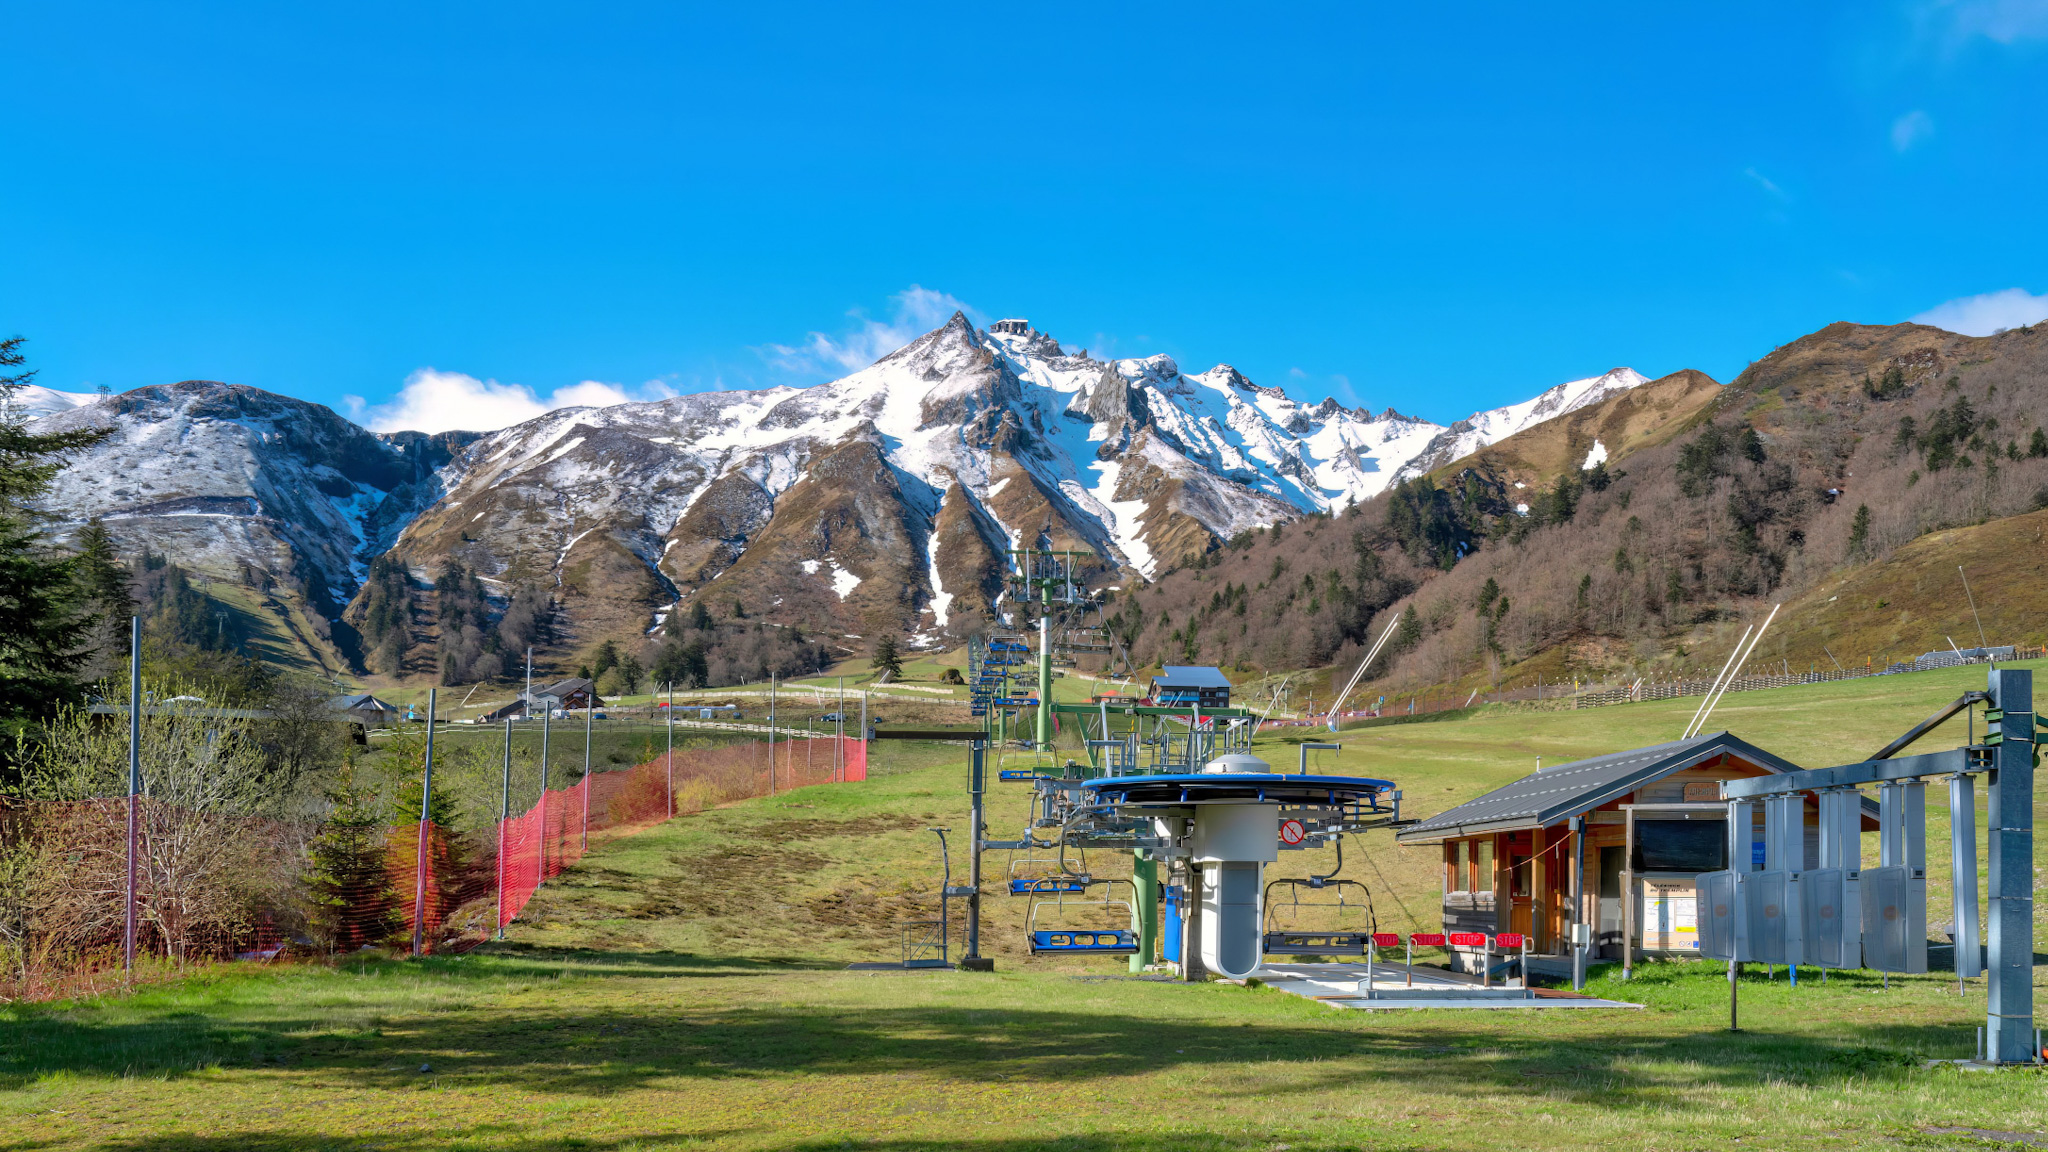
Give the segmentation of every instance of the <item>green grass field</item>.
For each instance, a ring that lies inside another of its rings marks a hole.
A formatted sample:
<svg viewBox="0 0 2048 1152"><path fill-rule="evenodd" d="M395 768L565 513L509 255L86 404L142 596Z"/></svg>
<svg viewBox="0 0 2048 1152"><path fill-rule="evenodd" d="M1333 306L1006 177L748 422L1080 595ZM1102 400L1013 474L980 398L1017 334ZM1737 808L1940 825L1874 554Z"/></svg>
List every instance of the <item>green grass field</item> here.
<svg viewBox="0 0 2048 1152"><path fill-rule="evenodd" d="M894 956L896 922L930 909L939 871L934 824L965 828L964 759L958 746L882 742L868 784L818 787L737 804L607 843L535 899L507 942L465 957L215 969L114 999L0 1007L0 1149L943 1149L987 1150L1471 1148L1985 1148L2048 1132L2048 1096L2035 1072L1966 1073L1921 1062L1968 1055L1984 1010L1981 980L1961 994L1944 974L1890 981L1850 973L1792 988L1755 971L1742 990L1745 1032L1726 1033L1726 982L1712 964L1650 964L1628 985L1601 968L1590 990L1647 1006L1641 1012L1361 1012L1336 1010L1266 989L1130 980L1120 960L1042 962L1022 953L1022 902L991 896L986 931L997 974L845 972L845 962ZM1394 778L1422 816L1554 761L1676 737L1696 700L1582 711L1509 714L1351 730L1319 766ZM1714 722L1809 767L1859 758L1983 677L1960 670L1730 696ZM1346 854L1391 928L1435 927L1435 850L1398 850L1379 832ZM1025 794L1010 786L992 804L993 834L1010 836L1025 818ZM1276 737L1261 750L1291 766L1294 750ZM1284 862L1290 872L1328 864L1304 852ZM1945 728L1923 744L1929 751L1961 742ZM1005 853L989 854L989 881L1006 875Z"/></svg>

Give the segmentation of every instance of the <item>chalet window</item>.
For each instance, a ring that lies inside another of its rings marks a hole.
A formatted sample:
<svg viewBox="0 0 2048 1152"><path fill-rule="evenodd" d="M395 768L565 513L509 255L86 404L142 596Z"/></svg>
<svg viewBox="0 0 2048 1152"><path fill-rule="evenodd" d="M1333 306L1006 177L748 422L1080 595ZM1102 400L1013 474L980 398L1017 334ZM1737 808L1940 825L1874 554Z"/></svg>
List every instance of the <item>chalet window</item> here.
<svg viewBox="0 0 2048 1152"><path fill-rule="evenodd" d="M1639 820L1635 826L1636 848L1632 869L1641 872L1669 872L1692 873L1715 871L1727 868L1726 849L1727 829L1725 820Z"/></svg>

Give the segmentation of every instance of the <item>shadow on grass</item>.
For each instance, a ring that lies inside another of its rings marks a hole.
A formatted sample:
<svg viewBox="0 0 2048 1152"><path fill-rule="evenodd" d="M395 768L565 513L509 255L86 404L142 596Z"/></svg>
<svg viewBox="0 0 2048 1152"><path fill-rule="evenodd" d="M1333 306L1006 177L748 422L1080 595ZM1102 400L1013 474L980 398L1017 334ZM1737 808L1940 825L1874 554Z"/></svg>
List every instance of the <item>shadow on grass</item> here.
<svg viewBox="0 0 2048 1152"><path fill-rule="evenodd" d="M680 1003L647 1008L569 1004L558 1010L490 1008L409 1015L371 1033L337 1034L328 1023L286 1011L276 1019L230 1021L186 1010L138 1022L96 1019L89 1013L34 1013L0 1022L1 1086L19 1087L49 1073L174 1077L207 1067L320 1072L323 1080L371 1090L504 1087L526 1092L596 1097L642 1088L784 1076L919 1077L1045 1087L1192 1069L1277 1064L1290 1092L1348 1091L1382 1077L1412 1091L1505 1101L1563 1091L1613 1107L1700 1108L1696 1088L1786 1084L1818 1086L1916 1075L1920 1054L1968 1051L1973 1028L1963 1025L1842 1026L1835 1038L1769 1032L1669 1034L1628 1025L1588 1036L1561 1020L1558 1035L1507 1028L1481 1014L1432 1013L1428 1020L1274 1014L1248 1000L1249 1014L1224 1008L1223 1019L1171 1019L1135 1003L1126 1010L953 1006L866 1007ZM685 957L652 958L640 969L695 975ZM1219 1092L1257 1097L1274 1089L1263 1075ZM1224 1007L1213 999L1196 1012Z"/></svg>
<svg viewBox="0 0 2048 1152"><path fill-rule="evenodd" d="M373 1136L338 1135L311 1131L219 1134L167 1134L100 1144L113 1152L300 1152L311 1147L339 1152L395 1152L451 1146L500 1148L509 1152L547 1152L558 1149L605 1152L622 1149L645 1150L702 1146L711 1140L748 1134L730 1131L678 1134L648 1133L608 1139L522 1136L500 1126L415 1135L381 1133ZM827 1152L855 1148L876 1152L1205 1152L1269 1151L1275 1146L1272 1134L1234 1135L1190 1131L1174 1133L1112 1133L976 1140L952 1137L875 1139L829 1138L766 1146L785 1152ZM1332 1152L1358 1149L1356 1142L1290 1136L1286 1146L1296 1152ZM0 1152L25 1151L37 1145L0 1144ZM1375 1143L1375 1148L1400 1148L1404 1145ZM1440 1147L1440 1143L1424 1141L1416 1147Z"/></svg>
<svg viewBox="0 0 2048 1152"><path fill-rule="evenodd" d="M618 976L642 978L702 978L773 975L804 971L840 971L845 964L808 957L766 956L753 957L707 956L675 951L620 951L536 946L517 942L491 942L460 956L431 957L399 962L441 976L490 980L567 972L581 976Z"/></svg>

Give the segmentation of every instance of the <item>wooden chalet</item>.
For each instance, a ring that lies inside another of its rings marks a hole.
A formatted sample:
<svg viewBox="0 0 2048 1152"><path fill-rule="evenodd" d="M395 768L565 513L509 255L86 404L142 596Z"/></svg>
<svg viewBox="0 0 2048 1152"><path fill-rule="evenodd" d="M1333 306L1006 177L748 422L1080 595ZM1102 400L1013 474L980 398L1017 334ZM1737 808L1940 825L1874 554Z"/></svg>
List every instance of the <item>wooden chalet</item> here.
<svg viewBox="0 0 2048 1152"><path fill-rule="evenodd" d="M594 682L587 678L576 677L561 680L534 690L532 703L535 710L577 711L587 708L605 708L605 703L595 692Z"/></svg>
<svg viewBox="0 0 2048 1152"><path fill-rule="evenodd" d="M1727 807L1718 797L1721 780L1798 772L1798 766L1723 731L1685 740L1553 765L1402 830L1396 840L1403 845L1442 845L1443 926L1446 931L1529 933L1538 955L1567 956L1574 892L1583 900L1583 922L1593 927L1593 958L1620 959L1625 936L1640 955L1696 955L1695 876L1727 867ZM1809 867L1818 863L1818 805L1808 797L1807 836ZM1760 861L1762 813L1757 805L1751 841ZM1577 871L1582 854L1573 821L1584 819L1583 886ZM1876 803L1865 798L1865 828L1876 828ZM1459 965L1470 969L1476 958L1465 955Z"/></svg>

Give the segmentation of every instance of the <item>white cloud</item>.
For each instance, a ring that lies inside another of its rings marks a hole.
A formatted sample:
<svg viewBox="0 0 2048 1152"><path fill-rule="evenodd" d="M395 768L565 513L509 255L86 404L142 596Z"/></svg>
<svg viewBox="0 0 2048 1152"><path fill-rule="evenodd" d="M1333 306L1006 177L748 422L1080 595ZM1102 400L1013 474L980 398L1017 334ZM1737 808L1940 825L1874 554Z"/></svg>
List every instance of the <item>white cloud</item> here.
<svg viewBox="0 0 2048 1152"><path fill-rule="evenodd" d="M2019 40L2048 37L2048 0L1937 0L1921 9L1919 13L1921 24L1937 26L1953 42L1979 35L2007 45Z"/></svg>
<svg viewBox="0 0 2048 1152"><path fill-rule="evenodd" d="M1904 153L1920 142L1932 136L1934 131L1934 121L1924 110L1914 110L1900 117L1892 124L1890 132L1892 144L1896 151Z"/></svg>
<svg viewBox="0 0 2048 1152"><path fill-rule="evenodd" d="M1965 335L1988 336L2003 330L2032 325L2048 318L2048 294L2035 296L2021 288L2015 288L1952 300L1913 317L1912 321Z"/></svg>
<svg viewBox="0 0 2048 1152"><path fill-rule="evenodd" d="M884 322L867 318L857 309L847 314L859 322L854 330L837 338L813 331L801 346L769 345L766 350L772 363L782 370L802 374L829 373L835 375L858 371L940 325L958 310L980 323L980 313L951 294L929 290L915 284L891 299L892 320Z"/></svg>
<svg viewBox="0 0 2048 1152"><path fill-rule="evenodd" d="M1744 169L1744 175L1773 197L1782 201L1787 201L1791 198L1780 186L1761 173L1755 167L1749 167Z"/></svg>
<svg viewBox="0 0 2048 1152"><path fill-rule="evenodd" d="M637 400L661 399L678 394L666 384L655 380L636 389L590 380L557 389L544 400L527 386L480 379L465 374L422 367L410 374L396 396L372 407L356 396L343 397L349 416L376 432L412 430L432 433L451 430L495 431L565 407L604 407Z"/></svg>

